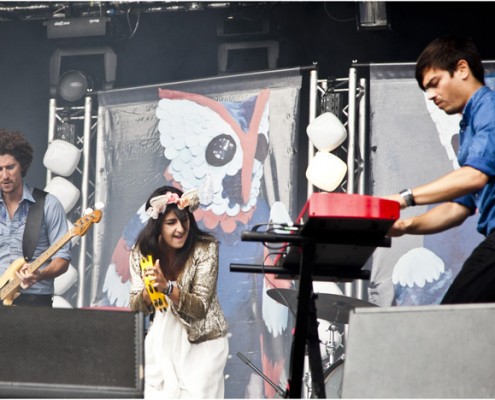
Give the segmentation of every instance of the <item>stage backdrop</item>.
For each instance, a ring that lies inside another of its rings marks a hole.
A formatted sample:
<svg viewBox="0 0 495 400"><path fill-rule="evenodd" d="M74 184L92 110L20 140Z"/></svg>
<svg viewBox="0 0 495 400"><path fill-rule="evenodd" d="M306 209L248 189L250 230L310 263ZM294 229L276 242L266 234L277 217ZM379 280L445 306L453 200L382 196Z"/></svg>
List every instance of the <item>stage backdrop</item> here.
<svg viewBox="0 0 495 400"><path fill-rule="evenodd" d="M403 189L417 186L432 180L458 167L457 159L458 137L460 115L449 116L428 100L414 78L415 64L376 64L369 66L370 78L370 134L371 186L373 195L380 196L396 193ZM396 305L415 305L438 304L471 251L484 238L476 232L477 215L473 215L461 226L439 234L420 236L410 235L392 239L392 247L375 251L372 262L372 271L369 292L370 301L381 306ZM427 211L428 205L407 208L400 213L403 218ZM495 66L493 62L485 63L488 85L494 87L493 73Z"/></svg>
<svg viewBox="0 0 495 400"><path fill-rule="evenodd" d="M226 398L272 397L273 391L236 354L240 351L275 382L284 384L290 339L288 334L290 323L287 309L266 296L266 290L271 284L265 275L230 272L230 264L263 264L267 255L261 243L241 242L241 232L268 221L283 222L297 214L298 118L302 79L301 70L297 68L158 85L109 91L98 95L99 106L95 198L105 204L103 219L95 228L94 276L91 297L91 305L126 307L129 302L129 251L145 222L144 203L154 189L166 184L179 186L183 189L198 188L204 200L195 215L201 228L211 231L220 242L219 300L229 322L230 354L226 369ZM285 281L286 288L293 283Z"/></svg>

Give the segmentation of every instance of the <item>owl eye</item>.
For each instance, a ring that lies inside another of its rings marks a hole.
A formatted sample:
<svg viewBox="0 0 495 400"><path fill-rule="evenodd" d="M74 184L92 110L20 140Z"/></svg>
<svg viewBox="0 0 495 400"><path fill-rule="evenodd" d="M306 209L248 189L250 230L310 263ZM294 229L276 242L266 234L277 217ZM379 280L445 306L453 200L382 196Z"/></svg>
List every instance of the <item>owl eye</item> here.
<svg viewBox="0 0 495 400"><path fill-rule="evenodd" d="M256 149L255 158L262 163L263 163L266 158L268 154L268 148L269 150L268 142L266 136L262 134L258 134L257 148Z"/></svg>
<svg viewBox="0 0 495 400"><path fill-rule="evenodd" d="M226 164L232 160L235 154L236 150L236 144L234 140L229 136L225 134L220 134L211 140L206 148L206 152L205 156L206 160L210 165L215 166L222 166Z"/></svg>

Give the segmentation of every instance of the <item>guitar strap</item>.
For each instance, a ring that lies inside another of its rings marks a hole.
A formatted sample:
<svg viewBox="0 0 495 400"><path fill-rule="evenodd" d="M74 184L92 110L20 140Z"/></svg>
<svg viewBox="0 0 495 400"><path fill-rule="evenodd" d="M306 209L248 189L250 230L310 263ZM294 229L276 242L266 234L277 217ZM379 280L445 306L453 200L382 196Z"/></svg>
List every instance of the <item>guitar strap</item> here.
<svg viewBox="0 0 495 400"><path fill-rule="evenodd" d="M47 193L41 189L34 188L32 194L36 202L29 209L25 228L23 236L23 253L25 261L30 261L33 257L36 246L38 242L44 210L45 197Z"/></svg>

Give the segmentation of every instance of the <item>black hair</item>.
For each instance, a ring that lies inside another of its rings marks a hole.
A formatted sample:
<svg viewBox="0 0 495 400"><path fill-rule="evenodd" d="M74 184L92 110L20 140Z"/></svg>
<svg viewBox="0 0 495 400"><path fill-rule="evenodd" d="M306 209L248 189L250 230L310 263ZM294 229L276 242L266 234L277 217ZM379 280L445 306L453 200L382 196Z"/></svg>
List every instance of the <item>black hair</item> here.
<svg viewBox="0 0 495 400"><path fill-rule="evenodd" d="M173 265L167 265L167 271L163 271L166 277L172 276L175 278L185 265L195 246L198 241L207 242L215 241L215 238L210 234L200 229L198 226L194 216L187 206L181 211L176 204L168 204L165 213L160 213L157 219L150 218L138 236L136 243L141 253L145 256L151 255L154 261L158 259L165 260L167 259L166 251L163 246L160 246L160 238L162 226L166 214L173 211L178 218L183 228L187 228L187 224L189 221L188 234L185 244L181 249L177 249L175 260ZM150 206L150 200L157 196L163 195L168 192L175 193L180 197L184 193L180 190L171 186L162 186L154 191L149 197L145 206L146 211Z"/></svg>
<svg viewBox="0 0 495 400"><path fill-rule="evenodd" d="M426 69L435 68L448 71L451 77L456 69L460 60L465 60L468 64L471 71L474 76L480 83L485 84L484 71L482 60L477 47L473 41L469 38L463 38L455 36L444 36L436 39L429 43L417 59L415 77L421 89L425 90L423 83L423 76Z"/></svg>

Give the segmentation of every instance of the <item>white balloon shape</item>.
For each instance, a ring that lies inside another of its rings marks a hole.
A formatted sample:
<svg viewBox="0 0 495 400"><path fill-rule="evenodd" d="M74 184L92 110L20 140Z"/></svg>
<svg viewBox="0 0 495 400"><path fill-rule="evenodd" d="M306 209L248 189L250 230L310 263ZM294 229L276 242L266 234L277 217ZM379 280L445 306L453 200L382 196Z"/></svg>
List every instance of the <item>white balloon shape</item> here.
<svg viewBox="0 0 495 400"><path fill-rule="evenodd" d="M71 287L76 283L78 276L77 270L70 264L68 270L63 274L59 276L54 279L54 295L62 295Z"/></svg>
<svg viewBox="0 0 495 400"><path fill-rule="evenodd" d="M314 157L310 161L306 173L306 177L311 184L325 191L331 192L337 188L345 177L347 171L347 167L346 163L336 156L330 153L322 152L317 152Z"/></svg>
<svg viewBox="0 0 495 400"><path fill-rule="evenodd" d="M347 137L347 131L342 123L333 113L325 112L314 119L308 126L306 130L309 138L314 147L316 147L319 151L328 152L332 151L342 144Z"/></svg>

